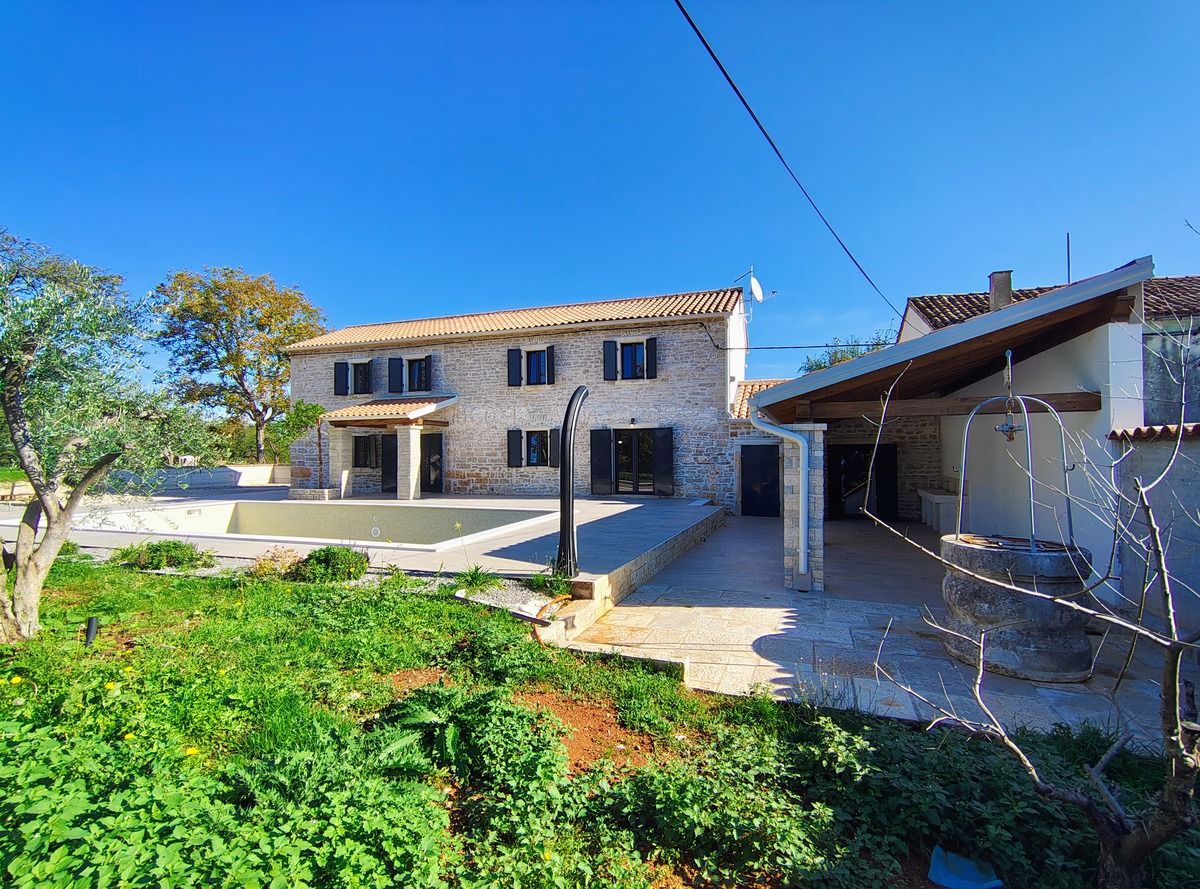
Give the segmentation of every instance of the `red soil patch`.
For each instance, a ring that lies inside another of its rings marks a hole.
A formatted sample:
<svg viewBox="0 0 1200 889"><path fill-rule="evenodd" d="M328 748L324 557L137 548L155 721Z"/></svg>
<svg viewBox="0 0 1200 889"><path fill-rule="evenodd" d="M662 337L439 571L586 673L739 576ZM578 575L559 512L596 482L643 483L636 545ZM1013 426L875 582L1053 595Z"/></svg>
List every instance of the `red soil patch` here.
<svg viewBox="0 0 1200 889"><path fill-rule="evenodd" d="M432 684L441 680L445 677L445 672L438 668L422 668L397 671L390 676L394 689L399 692L407 692L426 685Z"/></svg>
<svg viewBox="0 0 1200 889"><path fill-rule="evenodd" d="M514 696L517 701L537 711L553 713L566 727L567 733L564 739L569 759L569 771L573 773L585 770L601 759L609 758L619 766L641 766L656 752L654 739L647 735L627 729L619 725L615 710L611 705L573 700L551 691L523 692Z"/></svg>

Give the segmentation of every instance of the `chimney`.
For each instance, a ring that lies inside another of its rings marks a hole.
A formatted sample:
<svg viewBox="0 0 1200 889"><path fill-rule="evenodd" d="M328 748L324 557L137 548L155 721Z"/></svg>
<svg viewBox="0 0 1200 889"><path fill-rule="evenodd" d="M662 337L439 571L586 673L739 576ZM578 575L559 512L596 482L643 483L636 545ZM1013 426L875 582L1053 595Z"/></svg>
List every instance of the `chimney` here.
<svg viewBox="0 0 1200 889"><path fill-rule="evenodd" d="M1002 270L992 272L989 276L989 310L993 312L1003 308L1012 303L1012 270Z"/></svg>

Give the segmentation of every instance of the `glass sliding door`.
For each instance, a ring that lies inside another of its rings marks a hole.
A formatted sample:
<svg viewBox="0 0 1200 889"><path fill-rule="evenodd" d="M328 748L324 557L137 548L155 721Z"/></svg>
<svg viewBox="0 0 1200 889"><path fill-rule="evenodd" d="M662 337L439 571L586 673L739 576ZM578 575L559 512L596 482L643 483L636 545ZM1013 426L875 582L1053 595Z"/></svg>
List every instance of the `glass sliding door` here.
<svg viewBox="0 0 1200 889"><path fill-rule="evenodd" d="M663 464L670 466L671 458L669 445L666 453L656 455L656 441L661 438L661 430L649 429L619 429L614 431L614 440L616 483L616 494L649 494L662 493L656 489L656 456L658 457L658 470L661 474Z"/></svg>

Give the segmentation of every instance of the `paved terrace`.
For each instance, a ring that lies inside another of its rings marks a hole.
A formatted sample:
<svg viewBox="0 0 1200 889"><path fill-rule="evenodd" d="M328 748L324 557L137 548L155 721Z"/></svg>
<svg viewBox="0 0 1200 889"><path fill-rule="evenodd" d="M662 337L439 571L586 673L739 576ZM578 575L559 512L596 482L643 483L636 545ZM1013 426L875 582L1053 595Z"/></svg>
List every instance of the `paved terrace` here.
<svg viewBox="0 0 1200 889"><path fill-rule="evenodd" d="M685 663L685 682L698 689L741 695L761 687L781 699L805 698L826 706L851 707L905 719L929 720L933 711L876 674L874 660L889 622L893 622L883 652L883 665L903 682L968 718L980 714L970 690L975 671L947 656L936 632L921 619L923 614L943 615L940 566L890 534L863 521L828 522L826 526L827 594L791 592L781 585L782 543L779 520L735 517L709 539L660 572L579 636L573 647L626 653ZM1098 651L1096 676L1087 682L1072 684L1033 683L987 673L984 688L989 705L1009 729L1022 725L1046 728L1057 723L1126 727L1148 742L1156 738L1157 668L1140 653L1116 698L1109 693L1125 649L1110 643ZM911 531L927 545L935 544L935 534L922 526Z"/></svg>
<svg viewBox="0 0 1200 889"><path fill-rule="evenodd" d="M606 576L721 509L680 499L624 497L596 498L579 496L576 500L577 536L581 571L586 576ZM455 573L473 564L498 573L526 574L543 570L555 559L558 539L558 497L501 497L436 495L423 498L419 503L452 506L540 509L556 514L532 526L463 546L454 545L437 553L364 546L374 566L393 565L413 573ZM108 498L88 506L78 524L95 523L95 510L118 509L125 510L243 500L287 500L287 486L262 487L198 492L192 495L148 498ZM277 543L228 537L196 537L180 533L153 535L191 540L225 558L253 559L271 546L285 545L304 553L325 544ZM75 530L70 537L83 547L107 550L150 538L148 533ZM382 509L407 505L392 498L357 497L345 502L376 504ZM22 506L7 504L0 507L0 522L19 518ZM0 527L0 536L11 541L15 535L15 526Z"/></svg>

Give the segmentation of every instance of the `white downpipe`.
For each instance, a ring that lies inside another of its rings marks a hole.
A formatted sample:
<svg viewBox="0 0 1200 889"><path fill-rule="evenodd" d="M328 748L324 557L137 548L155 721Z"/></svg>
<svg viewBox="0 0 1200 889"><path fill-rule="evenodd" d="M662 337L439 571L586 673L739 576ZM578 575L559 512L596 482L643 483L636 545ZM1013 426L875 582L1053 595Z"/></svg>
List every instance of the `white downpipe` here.
<svg viewBox="0 0 1200 889"><path fill-rule="evenodd" d="M798 575L807 575L809 571L808 511L809 507L809 468L810 456L809 441L804 434L763 420L753 405L750 406L750 421L753 427L764 432L798 444L800 453L799 512Z"/></svg>

